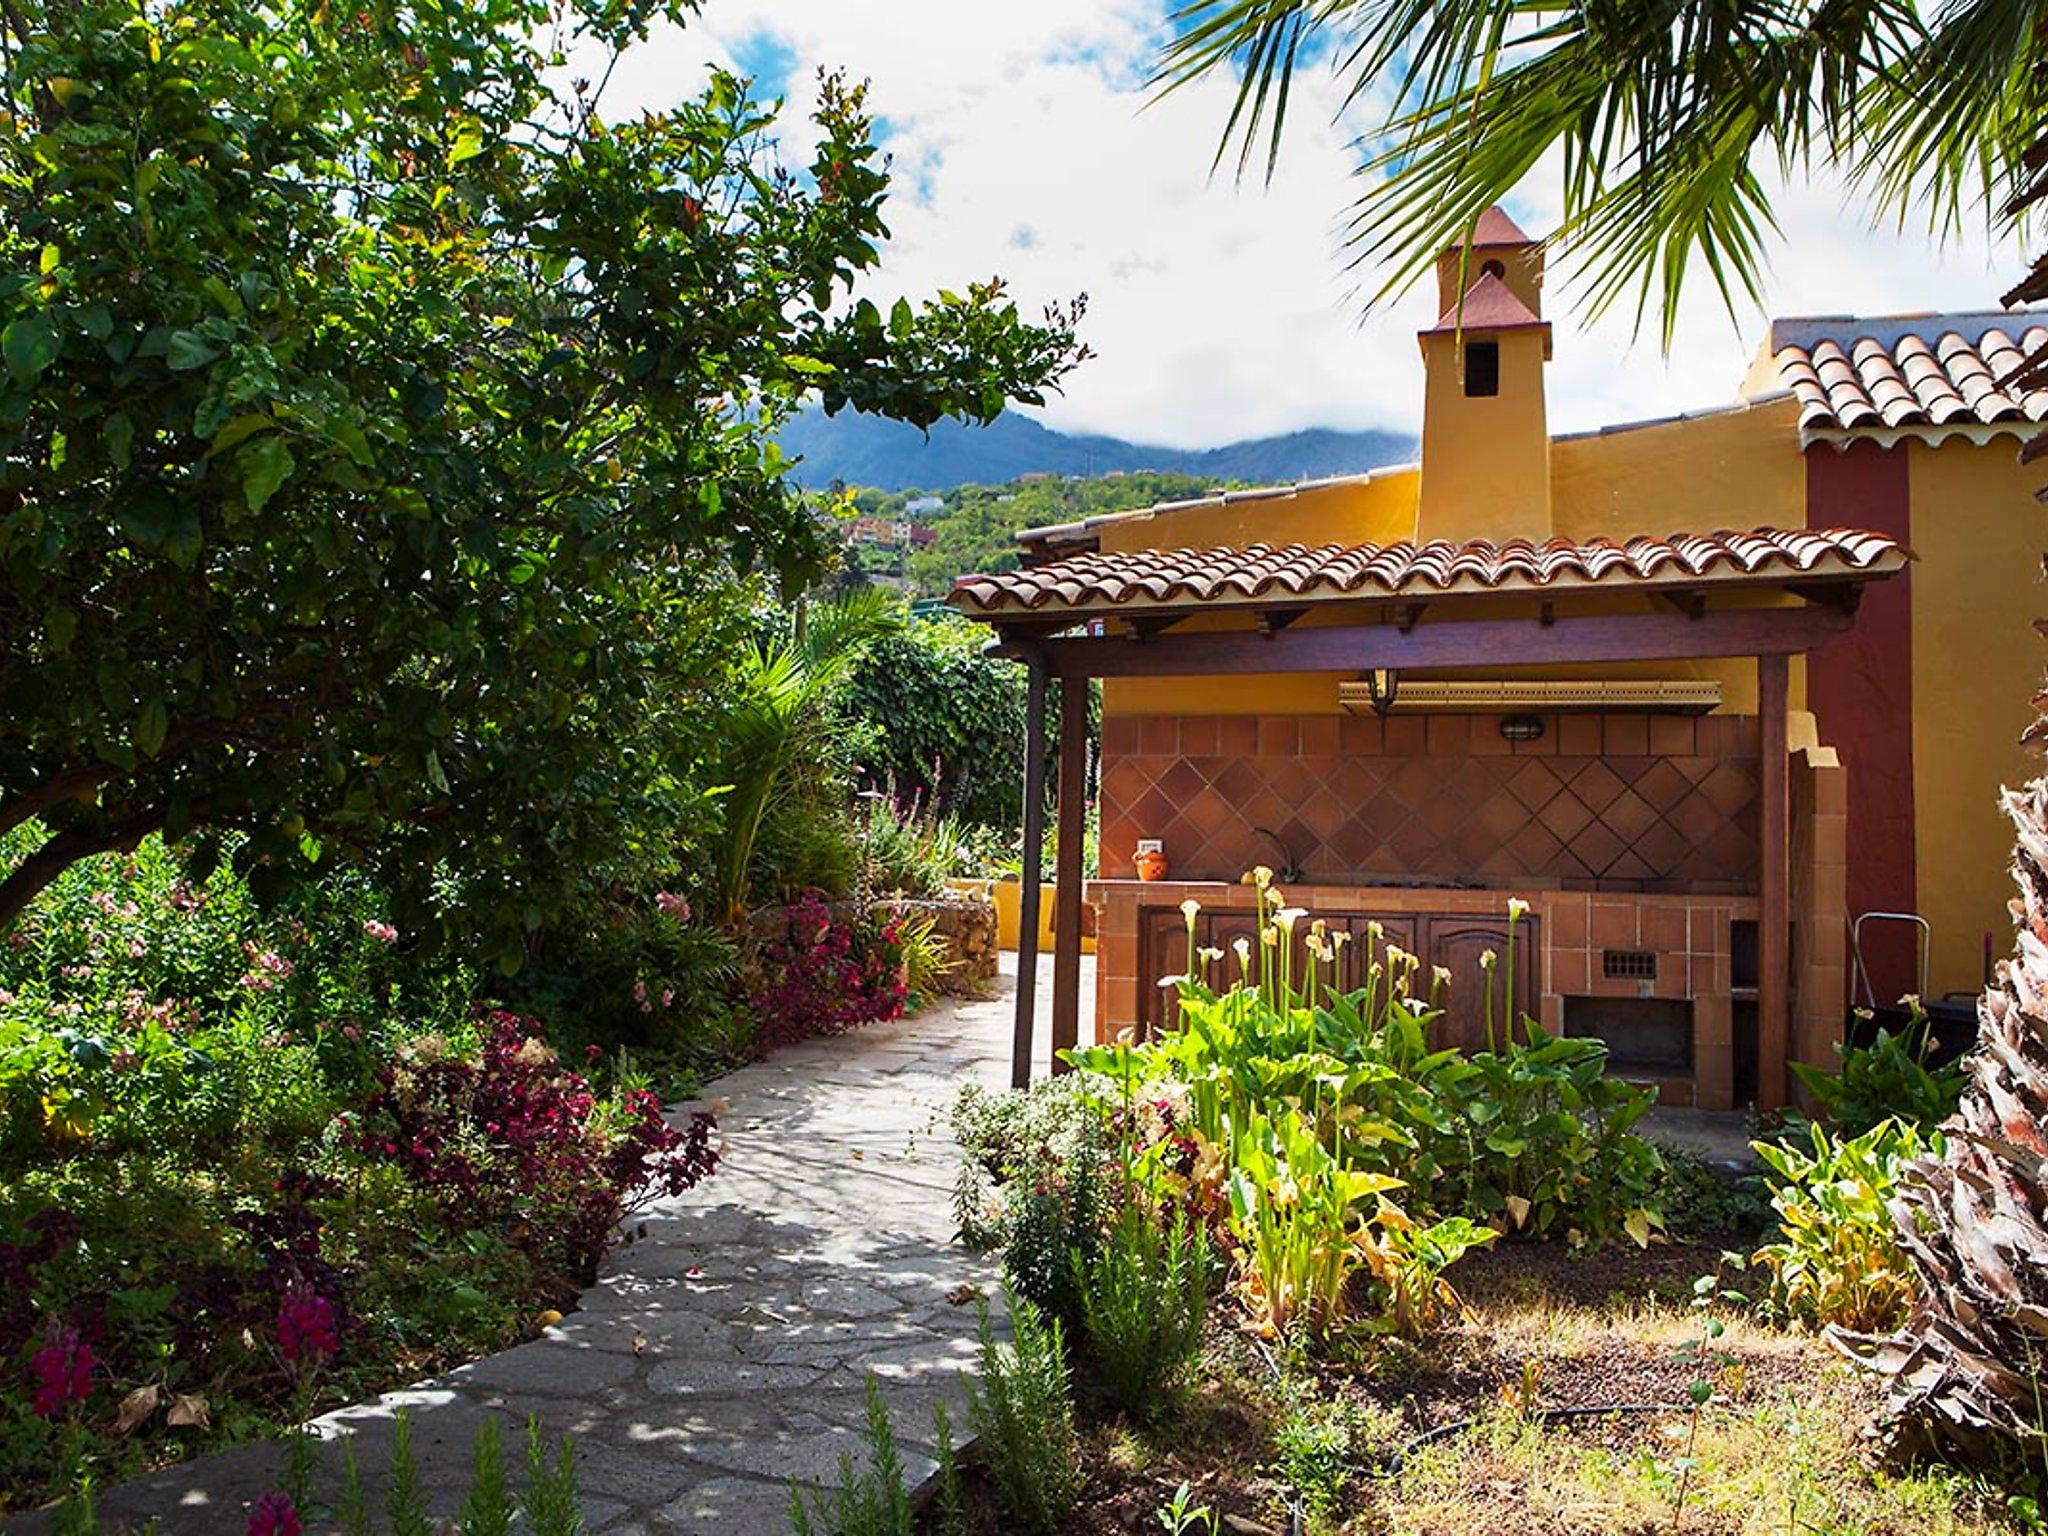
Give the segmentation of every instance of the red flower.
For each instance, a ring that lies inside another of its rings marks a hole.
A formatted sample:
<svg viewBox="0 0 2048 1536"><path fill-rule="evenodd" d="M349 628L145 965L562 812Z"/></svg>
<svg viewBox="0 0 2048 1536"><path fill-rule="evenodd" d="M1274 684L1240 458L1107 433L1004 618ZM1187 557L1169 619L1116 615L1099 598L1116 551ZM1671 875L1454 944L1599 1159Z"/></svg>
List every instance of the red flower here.
<svg viewBox="0 0 2048 1536"><path fill-rule="evenodd" d="M70 1404L83 1402L89 1396L95 1360L90 1348L76 1329L51 1319L46 1335L46 1344L31 1358L30 1369L34 1384L33 1409L44 1418L57 1418Z"/></svg>
<svg viewBox="0 0 2048 1536"><path fill-rule="evenodd" d="M254 1507L246 1529L246 1536L302 1536L301 1519L290 1497L284 1493L273 1491L262 1496Z"/></svg>
<svg viewBox="0 0 2048 1536"><path fill-rule="evenodd" d="M333 1306L327 1299L303 1285L296 1284L287 1289L278 1313L277 1330L279 1354L294 1372L323 1363L337 1351L336 1322Z"/></svg>

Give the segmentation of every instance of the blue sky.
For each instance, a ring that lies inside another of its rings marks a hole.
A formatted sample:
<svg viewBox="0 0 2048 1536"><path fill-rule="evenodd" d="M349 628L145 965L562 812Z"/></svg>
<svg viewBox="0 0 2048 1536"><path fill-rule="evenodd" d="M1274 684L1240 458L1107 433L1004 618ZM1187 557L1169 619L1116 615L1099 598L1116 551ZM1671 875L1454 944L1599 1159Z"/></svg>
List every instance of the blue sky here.
<svg viewBox="0 0 2048 1536"><path fill-rule="evenodd" d="M667 104L697 85L712 62L758 76L765 91L787 93L799 118L821 64L869 78L899 178L887 215L895 236L870 291L880 300L1001 273L1027 305L1089 294L1088 339L1099 355L1041 415L1049 426L1196 447L1313 426L1413 430L1420 416L1420 367L1413 331L1433 318L1431 295L1417 293L1367 316L1340 232L1352 191L1351 126L1332 121L1339 92L1326 69L1309 68L1298 82L1283 167L1270 187L1207 174L1232 87L1220 78L1153 102L1144 85L1166 25L1167 0L708 0L688 31L664 30L620 67L605 106L610 115ZM2022 255L1978 239L1944 250L1879 229L1831 183L1786 188L1769 287L1770 314L1867 313L1991 307ZM1728 402L1764 331L1762 312L1736 321L1698 284L1668 360L1622 316L1583 328L1557 291L1548 308L1558 327L1549 396L1553 425L1568 431ZM1509 208L1539 235L1555 209L1554 178L1537 172Z"/></svg>

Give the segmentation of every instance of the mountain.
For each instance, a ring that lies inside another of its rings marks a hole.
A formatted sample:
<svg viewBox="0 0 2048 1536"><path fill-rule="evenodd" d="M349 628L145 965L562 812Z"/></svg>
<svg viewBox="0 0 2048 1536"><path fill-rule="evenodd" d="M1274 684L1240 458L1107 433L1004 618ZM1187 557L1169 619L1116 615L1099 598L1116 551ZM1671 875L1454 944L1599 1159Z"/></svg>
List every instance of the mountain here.
<svg viewBox="0 0 2048 1536"><path fill-rule="evenodd" d="M805 487L821 488L833 481L890 491L911 489L944 490L967 484L999 484L1029 473L1094 476L1114 471L1173 470L1223 480L1276 483L1358 472L1414 457L1415 438L1392 432L1315 429L1201 450L1185 450L1137 444L1115 437L1058 433L1027 417L1008 412L986 428L944 421L925 434L911 426L847 412L833 419L812 410L793 419L780 437L785 453L803 456L794 478Z"/></svg>

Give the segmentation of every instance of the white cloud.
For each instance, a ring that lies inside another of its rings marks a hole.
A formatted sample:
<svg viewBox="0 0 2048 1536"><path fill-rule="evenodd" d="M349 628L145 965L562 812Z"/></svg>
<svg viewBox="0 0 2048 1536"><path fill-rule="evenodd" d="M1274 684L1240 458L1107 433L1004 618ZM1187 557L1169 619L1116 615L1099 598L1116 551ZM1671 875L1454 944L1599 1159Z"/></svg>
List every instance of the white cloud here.
<svg viewBox="0 0 2048 1536"><path fill-rule="evenodd" d="M1270 186L1207 175L1232 88L1219 78L1152 102L1144 82L1163 28L1165 0L707 0L702 18L685 33L666 31L621 64L607 97L607 111L668 104L700 82L706 66L769 58L788 65L792 120L808 105L820 64L873 79L871 105L883 115L899 179L887 212L894 234L875 294L918 293L1000 271L1027 305L1090 294L1086 337L1099 354L1044 413L1048 425L1188 447L1315 426L1416 428L1421 374L1413 332L1432 317L1433 294L1416 291L1385 311L1362 317L1361 275L1349 270L1339 223L1353 193L1346 131L1332 122L1336 88L1318 71L1299 82L1281 172ZM1779 207L1787 238L1775 251L1768 308L1781 314L1989 307L2019 252L1991 253L1985 240L1937 254L1924 238L1874 232L1832 183L1788 189ZM1550 387L1552 424L1566 431L1724 402L1731 398L1763 330L1761 314L1733 326L1704 282L1689 292L1669 362L1660 355L1653 329L1637 341L1624 314L1582 331L1556 295L1557 342ZM1539 234L1555 201L1539 182L1512 210Z"/></svg>

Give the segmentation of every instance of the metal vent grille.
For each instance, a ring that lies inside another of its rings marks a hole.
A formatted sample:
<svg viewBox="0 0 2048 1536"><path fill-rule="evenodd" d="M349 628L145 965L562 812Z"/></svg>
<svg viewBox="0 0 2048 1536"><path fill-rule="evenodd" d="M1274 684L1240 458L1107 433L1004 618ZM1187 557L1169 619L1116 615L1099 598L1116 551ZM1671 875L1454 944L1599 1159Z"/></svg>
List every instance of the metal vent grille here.
<svg viewBox="0 0 2048 1536"><path fill-rule="evenodd" d="M1627 979L1654 980L1658 973L1658 957L1655 951L1608 949L1602 951L1602 972L1605 979Z"/></svg>

